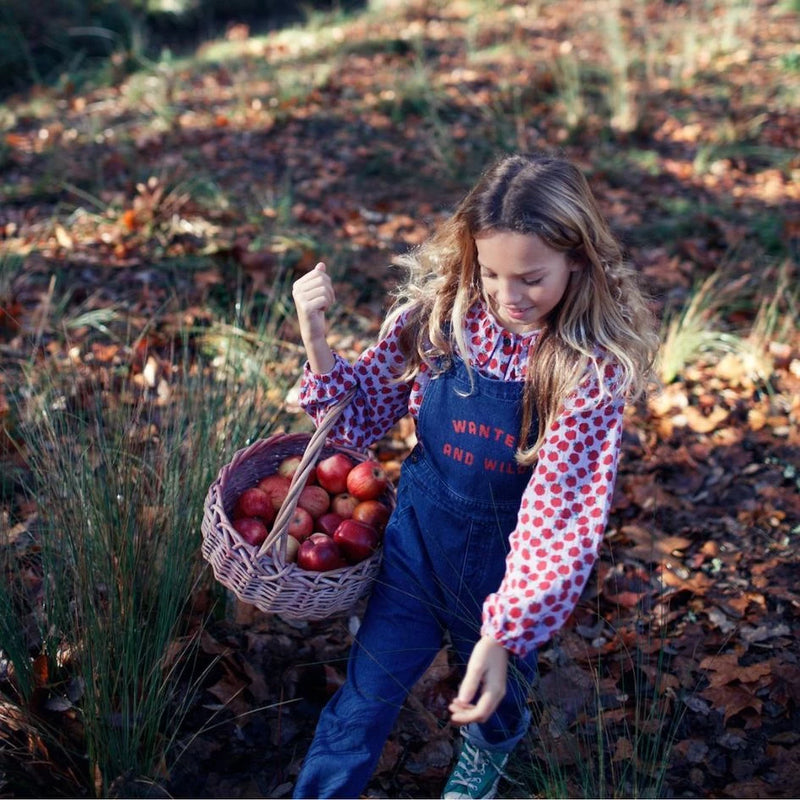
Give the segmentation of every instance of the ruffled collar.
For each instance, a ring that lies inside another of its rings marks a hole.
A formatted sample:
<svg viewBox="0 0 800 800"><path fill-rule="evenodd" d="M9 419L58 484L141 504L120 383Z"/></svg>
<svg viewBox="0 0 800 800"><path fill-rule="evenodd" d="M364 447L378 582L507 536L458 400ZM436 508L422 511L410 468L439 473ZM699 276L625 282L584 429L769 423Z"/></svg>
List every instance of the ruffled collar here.
<svg viewBox="0 0 800 800"><path fill-rule="evenodd" d="M487 335L504 337L514 342L521 341L529 343L537 337L541 329L536 329L522 333L516 333L504 328L484 301L478 301L469 310L467 314L467 321L474 319L485 319L487 327L486 331Z"/></svg>
<svg viewBox="0 0 800 800"><path fill-rule="evenodd" d="M471 361L479 368L494 376L509 380L522 380L525 375L530 347L538 337L540 330L535 330L519 334L509 331L502 326L483 302L479 301L470 308L465 317L465 327L470 351Z"/></svg>

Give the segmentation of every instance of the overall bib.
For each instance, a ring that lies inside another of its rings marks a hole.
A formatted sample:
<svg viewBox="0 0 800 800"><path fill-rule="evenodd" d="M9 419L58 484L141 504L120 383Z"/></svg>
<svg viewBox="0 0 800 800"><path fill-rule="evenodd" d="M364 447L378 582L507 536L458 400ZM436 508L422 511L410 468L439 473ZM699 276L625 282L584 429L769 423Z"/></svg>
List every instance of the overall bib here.
<svg viewBox="0 0 800 800"><path fill-rule="evenodd" d="M385 533L382 565L349 657L347 680L323 710L295 788L295 798L359 797L370 778L405 698L442 647L447 632L458 659L465 666L480 633L482 604L487 595L497 590L504 575L509 535L515 526L522 495L532 472L514 461L520 422L522 383L494 380L473 372L471 384L464 362L456 358L451 368L431 381L422 400L417 427L418 444L404 462L398 487L397 504ZM468 725L462 732L477 746L509 753L526 732L530 719L526 701L535 672L535 654L525 659L510 656L507 694L487 723Z"/></svg>

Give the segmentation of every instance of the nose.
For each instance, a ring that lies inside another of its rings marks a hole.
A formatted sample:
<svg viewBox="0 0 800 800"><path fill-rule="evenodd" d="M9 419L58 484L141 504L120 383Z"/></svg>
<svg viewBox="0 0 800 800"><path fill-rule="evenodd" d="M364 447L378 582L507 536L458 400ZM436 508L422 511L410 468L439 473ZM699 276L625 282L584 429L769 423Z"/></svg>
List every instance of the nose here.
<svg viewBox="0 0 800 800"><path fill-rule="evenodd" d="M515 281L507 279L500 279L497 291L497 299L502 305L514 306L520 298L520 293Z"/></svg>

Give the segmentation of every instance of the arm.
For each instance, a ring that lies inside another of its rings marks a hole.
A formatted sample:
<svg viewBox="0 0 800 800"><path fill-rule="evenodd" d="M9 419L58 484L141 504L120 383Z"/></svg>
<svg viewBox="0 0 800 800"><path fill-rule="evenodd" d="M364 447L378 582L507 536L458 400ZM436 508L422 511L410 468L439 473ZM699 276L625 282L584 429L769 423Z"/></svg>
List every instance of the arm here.
<svg viewBox="0 0 800 800"><path fill-rule="evenodd" d="M320 262L310 271L296 281L293 285L292 293L297 311L301 335L311 370L317 374L328 374L334 367L334 355L327 341L325 313L333 304L335 297L332 283L324 263Z"/></svg>
<svg viewBox="0 0 800 800"><path fill-rule="evenodd" d="M565 623L579 600L596 560L603 537L612 499L622 432L623 402L616 394L596 402L599 391L596 379L586 381L569 400L561 415L553 425L542 448L530 482L523 495L517 525L510 537L511 549L507 558L505 576L497 592L488 596L484 602L482 634L493 638L512 652L525 655L551 638Z"/></svg>
<svg viewBox="0 0 800 800"><path fill-rule="evenodd" d="M353 365L330 349L326 336L325 313L334 300L332 284L323 264L318 264L312 271L296 281L293 290L303 342L308 356L300 389L300 405L318 424L330 407L353 387L357 392L331 431L330 438L342 444L361 449L381 438L398 420L407 414L412 381L397 382L397 377L406 365L397 341L405 320L399 319L394 327L380 340L361 354Z"/></svg>
<svg viewBox="0 0 800 800"><path fill-rule="evenodd" d="M475 645L457 696L450 705L451 721L459 725L487 721L505 695L509 653L526 655L553 635L563 625L577 603L598 555L612 497L621 438L624 403L613 395L594 406L591 401L600 394L596 380L589 380L571 397L544 444L530 482L522 498L517 526L510 537L511 550L506 562L506 574L498 591L485 599L481 639Z"/></svg>

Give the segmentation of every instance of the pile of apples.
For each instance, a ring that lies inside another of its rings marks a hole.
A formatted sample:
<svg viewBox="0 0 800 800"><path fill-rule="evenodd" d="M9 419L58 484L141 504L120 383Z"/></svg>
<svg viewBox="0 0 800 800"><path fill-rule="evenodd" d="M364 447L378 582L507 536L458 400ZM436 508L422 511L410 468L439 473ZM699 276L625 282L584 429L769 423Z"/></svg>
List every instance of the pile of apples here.
<svg viewBox="0 0 800 800"><path fill-rule="evenodd" d="M388 477L378 461L370 459L357 463L343 453L338 452L316 463L299 495L296 509L288 524L286 542L286 561L296 562L301 569L322 572L358 563L373 554L378 547L390 515L390 508L382 498L389 485ZM291 455L281 461L276 472L261 479L256 485L244 490L235 501L231 523L245 542L259 547L269 535L270 527L283 503L301 459L300 455Z"/></svg>

